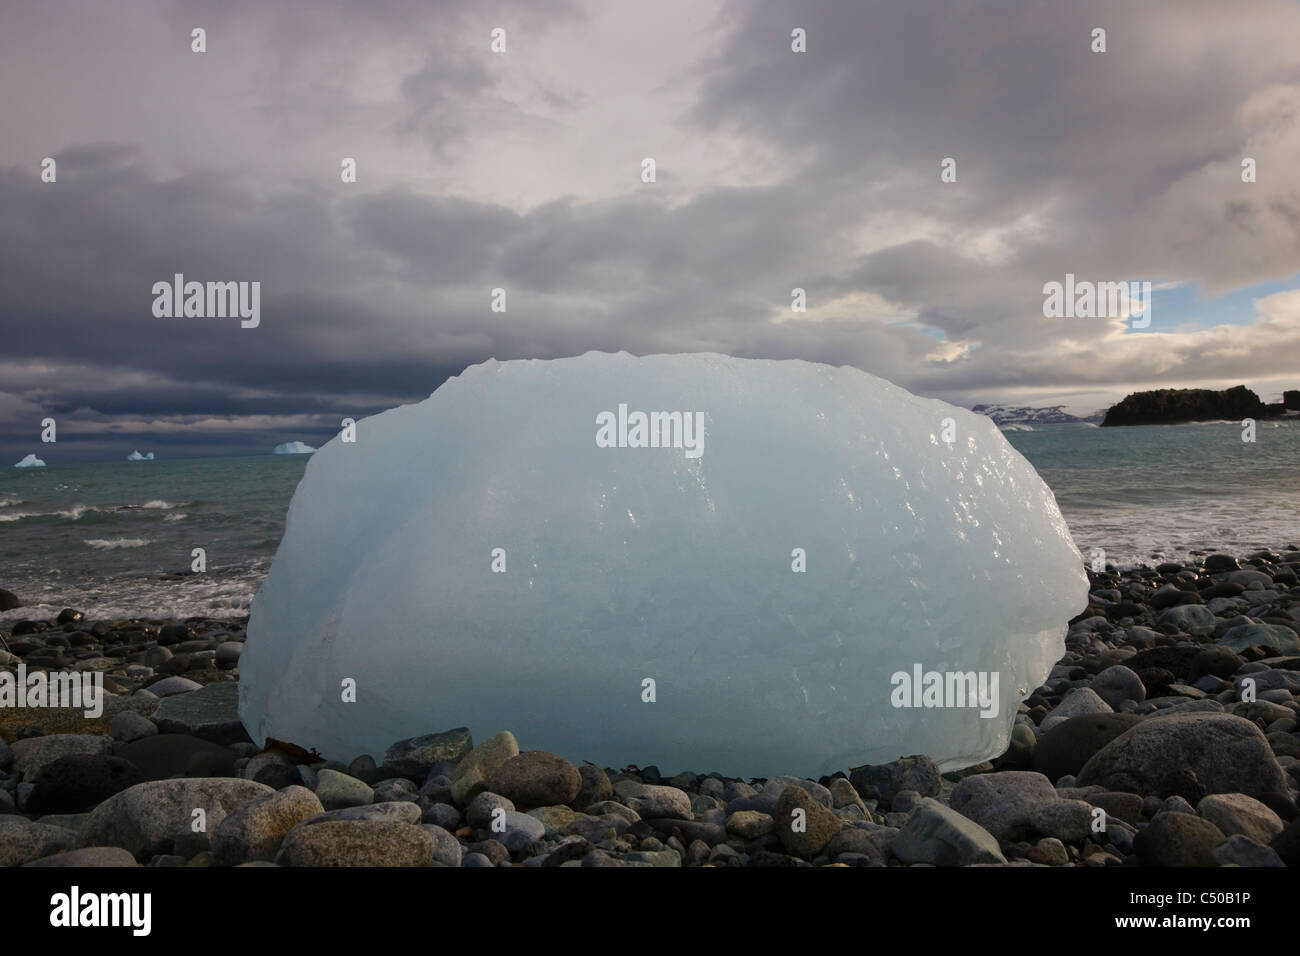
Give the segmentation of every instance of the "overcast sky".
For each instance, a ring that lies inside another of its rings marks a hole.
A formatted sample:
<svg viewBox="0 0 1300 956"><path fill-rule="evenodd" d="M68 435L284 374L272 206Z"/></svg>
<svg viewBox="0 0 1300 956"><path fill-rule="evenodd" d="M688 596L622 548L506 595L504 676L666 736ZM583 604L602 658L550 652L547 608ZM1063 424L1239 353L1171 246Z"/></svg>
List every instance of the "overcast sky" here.
<svg viewBox="0 0 1300 956"><path fill-rule="evenodd" d="M160 457L266 451L281 440L325 441L341 421L425 397L449 375L483 359L548 358L621 348L636 353L702 351L850 364L948 402L1059 405L1086 415L1139 388L1250 385L1267 401L1300 384L1300 7L1287 0L1099 2L895 2L457 2L346 0L105 3L12 1L0 7L0 450L7 464L32 451L51 463L154 450ZM1157 287L1149 328L1135 330L1125 318L1045 319L1043 285L1071 274L1092 281L1148 280ZM152 286L178 273L193 281L260 281L261 325L245 330L236 319L154 317ZM57 419L58 445L40 444L42 418ZM342 158L357 159L357 183L341 182ZM792 288L806 289L807 313L791 312ZM507 312L490 311L492 288L505 288ZM41 181L43 158L56 159L57 182ZM956 159L956 182L941 182L941 161ZM205 29L207 52L191 52L193 28ZM642 182L643 158L656 160L657 182ZM1106 53L1092 52L1094 27L1106 29ZM1257 182L1242 182L1244 157L1256 160ZM805 29L807 52L791 51L793 29ZM505 29L505 53L490 49L496 27Z"/></svg>

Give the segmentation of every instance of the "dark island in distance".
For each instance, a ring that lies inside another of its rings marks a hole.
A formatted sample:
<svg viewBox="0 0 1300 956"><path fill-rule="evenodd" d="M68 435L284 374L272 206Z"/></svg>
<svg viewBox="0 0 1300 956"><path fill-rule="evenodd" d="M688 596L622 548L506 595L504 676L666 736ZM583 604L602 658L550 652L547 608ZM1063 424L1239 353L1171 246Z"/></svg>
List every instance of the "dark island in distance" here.
<svg viewBox="0 0 1300 956"><path fill-rule="evenodd" d="M1162 389L1132 393L1107 411L1101 423L1102 427L1217 421L1239 421L1245 418L1260 419L1280 418L1300 410L1300 389L1283 392L1283 403L1265 404L1254 391L1240 385L1221 391L1206 389Z"/></svg>
<svg viewBox="0 0 1300 956"><path fill-rule="evenodd" d="M1152 390L1132 393L1114 406L1085 417L1065 413L1063 405L1039 407L993 404L979 404L972 407L972 411L992 418L999 427L1056 424L1099 424L1104 426L1159 425L1214 421L1239 421L1244 418L1271 419L1300 415L1300 390L1285 390L1281 403L1264 403L1255 392L1242 385L1220 391L1196 388Z"/></svg>

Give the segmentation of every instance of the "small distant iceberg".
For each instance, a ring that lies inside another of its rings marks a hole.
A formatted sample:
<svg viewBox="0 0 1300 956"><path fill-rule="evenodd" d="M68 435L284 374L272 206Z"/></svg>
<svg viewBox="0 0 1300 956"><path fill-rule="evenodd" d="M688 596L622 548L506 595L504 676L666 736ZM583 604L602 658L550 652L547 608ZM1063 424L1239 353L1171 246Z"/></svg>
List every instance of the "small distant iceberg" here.
<svg viewBox="0 0 1300 956"><path fill-rule="evenodd" d="M293 441L277 445L274 450L274 454L281 455L310 454L315 453L316 449L300 441Z"/></svg>
<svg viewBox="0 0 1300 956"><path fill-rule="evenodd" d="M150 461L154 460L154 454L151 452L143 455L136 449L126 457L128 461Z"/></svg>
<svg viewBox="0 0 1300 956"><path fill-rule="evenodd" d="M29 467L45 467L46 463L42 460L38 458L33 454L28 454L23 459L16 463L14 467L26 468Z"/></svg>

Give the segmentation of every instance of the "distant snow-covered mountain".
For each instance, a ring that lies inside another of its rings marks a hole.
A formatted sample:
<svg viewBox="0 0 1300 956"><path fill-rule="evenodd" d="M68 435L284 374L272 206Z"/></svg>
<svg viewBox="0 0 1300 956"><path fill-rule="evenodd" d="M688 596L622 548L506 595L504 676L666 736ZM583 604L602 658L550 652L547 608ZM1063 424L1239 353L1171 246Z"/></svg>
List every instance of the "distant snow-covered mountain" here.
<svg viewBox="0 0 1300 956"><path fill-rule="evenodd" d="M1088 417L1079 417L1063 412L1065 406L1035 407L988 404L980 404L973 407L971 411L991 417L998 426L1082 423L1096 423L1102 420L1104 413L1100 412Z"/></svg>

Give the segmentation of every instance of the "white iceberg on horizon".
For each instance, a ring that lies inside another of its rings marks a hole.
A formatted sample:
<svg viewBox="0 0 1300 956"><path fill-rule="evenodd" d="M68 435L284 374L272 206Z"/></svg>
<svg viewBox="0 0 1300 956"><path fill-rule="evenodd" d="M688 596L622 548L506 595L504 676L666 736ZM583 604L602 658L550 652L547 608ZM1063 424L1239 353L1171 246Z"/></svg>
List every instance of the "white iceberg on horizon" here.
<svg viewBox="0 0 1300 956"><path fill-rule="evenodd" d="M293 441L277 445L274 450L274 454L281 455L308 454L315 453L316 449L300 441Z"/></svg>
<svg viewBox="0 0 1300 956"><path fill-rule="evenodd" d="M33 454L29 454L16 463L14 467L45 467L46 463L42 460L38 458Z"/></svg>
<svg viewBox="0 0 1300 956"><path fill-rule="evenodd" d="M136 449L126 457L128 461L150 461L154 460L154 454L151 452L143 455Z"/></svg>

